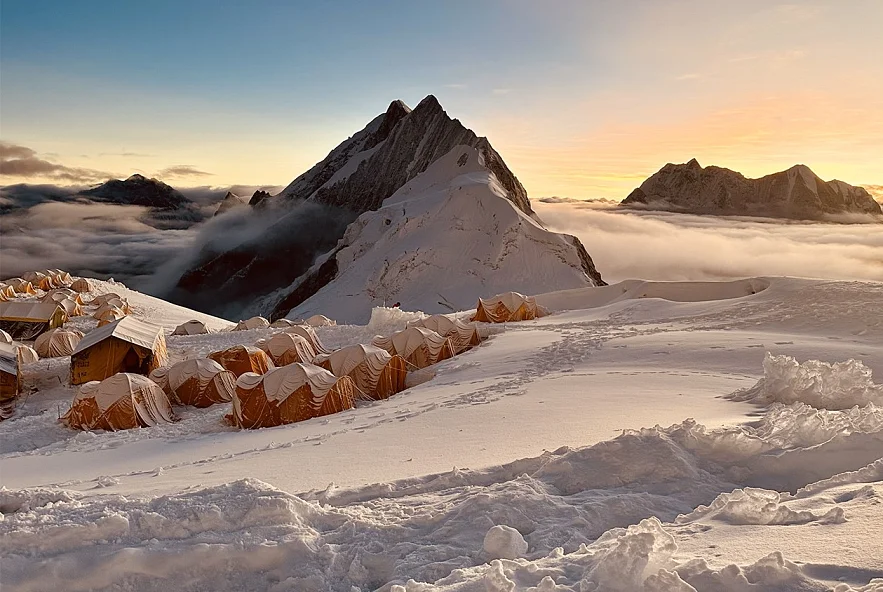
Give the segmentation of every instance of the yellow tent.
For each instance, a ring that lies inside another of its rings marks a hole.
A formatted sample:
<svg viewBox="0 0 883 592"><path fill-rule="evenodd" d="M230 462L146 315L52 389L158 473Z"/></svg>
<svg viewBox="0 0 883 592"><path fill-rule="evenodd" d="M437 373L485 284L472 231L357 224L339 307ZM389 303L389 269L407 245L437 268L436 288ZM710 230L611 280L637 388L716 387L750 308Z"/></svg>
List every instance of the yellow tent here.
<svg viewBox="0 0 883 592"><path fill-rule="evenodd" d="M534 298L515 292L508 292L489 299L479 299L475 316L471 319L473 321L499 323L528 320L539 318L548 314L542 307L538 306Z"/></svg>
<svg viewBox="0 0 883 592"><path fill-rule="evenodd" d="M167 364L168 357L163 329L129 316L95 329L86 335L79 343L71 358L71 384L81 384L94 380L102 380L120 372L148 374L155 369Z"/></svg>
<svg viewBox="0 0 883 592"><path fill-rule="evenodd" d="M21 388L21 364L14 346L6 343L0 343L0 404L8 402L18 396Z"/></svg>
<svg viewBox="0 0 883 592"><path fill-rule="evenodd" d="M50 329L62 326L67 319L67 313L57 302L0 302L0 328L8 332L14 338L22 340L34 339L40 334Z"/></svg>
<svg viewBox="0 0 883 592"><path fill-rule="evenodd" d="M102 381L90 381L81 387L73 400L71 408L61 419L64 424L74 429L91 430L99 429L108 430L118 430L152 426L162 423L170 423L176 420L168 398L159 386L145 376L136 374L118 373Z"/></svg>

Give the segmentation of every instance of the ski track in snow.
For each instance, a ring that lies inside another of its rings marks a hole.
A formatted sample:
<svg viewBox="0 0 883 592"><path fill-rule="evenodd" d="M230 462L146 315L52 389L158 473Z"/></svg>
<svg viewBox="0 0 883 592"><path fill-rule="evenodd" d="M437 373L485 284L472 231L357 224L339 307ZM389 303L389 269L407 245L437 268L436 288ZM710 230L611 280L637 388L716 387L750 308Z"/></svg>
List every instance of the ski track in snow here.
<svg viewBox="0 0 883 592"><path fill-rule="evenodd" d="M171 581L181 590L389 590L393 592L547 590L743 591L748 590L881 590L883 579L883 407L879 406L883 368L883 283L766 278L769 287L752 295L684 303L637 296L586 309L587 291L547 295L563 312L535 321L484 328L492 337L478 348L411 376L413 387L391 399L332 416L278 428L239 432L222 423L228 406L175 410L183 418L176 424L112 433L77 433L55 421L74 393L65 382L68 357L26 365L26 387L36 389L0 427L3 588L13 590L168 590ZM167 338L172 359L195 357L238 343L251 344L274 329ZM415 314L382 310L370 325L318 328L321 339L334 348L402 327ZM160 301L143 306L135 311L150 320L167 314ZM506 526L493 544L484 541L493 526Z"/></svg>

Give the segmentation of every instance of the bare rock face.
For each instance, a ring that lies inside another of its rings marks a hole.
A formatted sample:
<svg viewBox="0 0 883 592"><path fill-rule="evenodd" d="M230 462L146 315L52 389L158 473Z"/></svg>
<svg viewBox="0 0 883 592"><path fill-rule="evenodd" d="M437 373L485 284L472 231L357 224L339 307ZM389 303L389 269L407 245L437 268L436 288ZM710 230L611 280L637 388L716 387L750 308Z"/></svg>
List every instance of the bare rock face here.
<svg viewBox="0 0 883 592"><path fill-rule="evenodd" d="M746 215L803 219L820 219L831 214L883 214L881 207L865 189L836 180L825 182L804 165L796 165L787 170L757 179L749 179L737 172L724 168L712 166L704 168L693 158L686 164L667 164L633 191L621 204L628 205L641 204L662 209L674 209L692 213Z"/></svg>
<svg viewBox="0 0 883 592"><path fill-rule="evenodd" d="M412 111L401 101L394 101L364 128L340 144L320 162L298 177L276 196L257 191L251 199L252 215L267 226L236 245L227 245L223 251L205 249L194 264L180 277L176 289L167 297L180 304L221 315L233 315L228 302L238 300L245 306L252 305L256 298L290 286L307 271L320 256L334 248L349 224L365 212L380 208L383 201L458 145L470 146L477 150L504 190L506 199L527 215L537 220L524 188L489 142L447 115L433 95L425 97ZM302 285L294 301L310 296L311 286L323 283L312 281ZM586 274L594 279L597 273L587 254L585 260ZM225 300L205 295L220 292L225 293ZM282 297L277 293L274 304Z"/></svg>

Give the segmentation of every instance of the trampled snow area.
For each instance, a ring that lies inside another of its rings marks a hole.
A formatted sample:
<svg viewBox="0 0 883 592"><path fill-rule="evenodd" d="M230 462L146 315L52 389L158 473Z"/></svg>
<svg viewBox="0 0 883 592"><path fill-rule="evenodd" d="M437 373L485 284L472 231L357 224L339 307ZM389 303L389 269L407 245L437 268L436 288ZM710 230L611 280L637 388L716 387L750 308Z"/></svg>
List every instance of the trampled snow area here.
<svg viewBox="0 0 883 592"><path fill-rule="evenodd" d="M237 431L222 423L229 406L175 409L183 419L176 424L114 433L78 433L55 421L74 393L64 382L67 357L25 366L26 386L39 389L22 400L13 418L0 424L2 581L4 590L375 590L404 591L617 590L628 591L883 590L883 405L883 283L757 278L726 283L636 282L540 295L537 301L557 312L536 321L482 327L491 337L477 348L409 377L412 387L390 399L303 423L254 431ZM327 347L363 342L377 333L388 333L420 315L378 308L368 326L341 325L316 329ZM262 329L167 338L172 359L193 358L235 343L250 344L276 330ZM146 315L172 314L157 304Z"/></svg>

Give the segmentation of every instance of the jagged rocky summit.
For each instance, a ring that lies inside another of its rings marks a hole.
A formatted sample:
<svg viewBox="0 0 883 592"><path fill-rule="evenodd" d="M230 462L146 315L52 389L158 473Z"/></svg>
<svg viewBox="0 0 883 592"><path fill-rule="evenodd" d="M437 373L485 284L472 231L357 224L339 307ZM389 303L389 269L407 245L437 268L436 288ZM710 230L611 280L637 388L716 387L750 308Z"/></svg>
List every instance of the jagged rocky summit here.
<svg viewBox="0 0 883 592"><path fill-rule="evenodd" d="M674 209L691 213L745 215L802 219L822 219L827 215L848 214L870 214L883 215L881 207L865 189L836 180L825 182L804 165L797 165L786 170L756 179L750 179L735 171L715 166L702 167L695 158L684 164L667 164L633 191L621 204L628 205L643 204L653 208Z"/></svg>
<svg viewBox="0 0 883 592"><path fill-rule="evenodd" d="M249 205L245 198L239 196L230 191L228 191L215 212L214 216L219 215L231 210L241 208Z"/></svg>
<svg viewBox="0 0 883 592"><path fill-rule="evenodd" d="M508 220L508 235L495 234L502 226L492 218L472 220L475 232L487 235L488 239L517 244L526 220L546 234L536 244L545 242L562 255L548 260L546 265L567 267L567 273L543 275L548 281L542 286L521 282L524 291L544 291L604 283L588 255L576 238L547 232L532 209L524 188L489 142L447 115L434 96L428 96L411 111L401 100L392 102L386 111L329 153L326 158L301 175L277 195L256 195L250 200L252 216L267 226L226 250L204 250L196 263L181 276L176 289L169 297L182 304L231 317L247 311L281 316L336 279L340 266L337 258L353 235L347 228L363 214L383 208L385 201L443 157L462 147L472 148L473 157L464 156L473 175L484 175L478 182L491 190L494 200L502 200L522 217ZM409 234L410 248L424 252L437 247L425 235ZM371 296L365 291L362 307L368 311L395 293L380 295ZM450 178L434 180L436 186L463 175L450 167L446 171ZM470 300L492 292L489 284L485 289L475 285ZM447 194L462 190L463 184L446 187ZM435 222L432 216L421 216L424 226ZM384 228L394 231L394 219L390 217ZM492 265L481 273L497 274ZM520 289L514 280L509 289ZM462 263L455 258L448 264ZM481 201L493 201L487 195Z"/></svg>

